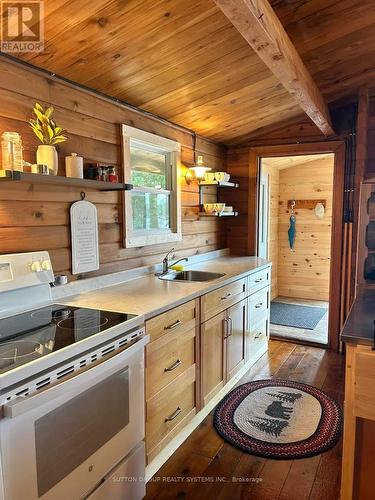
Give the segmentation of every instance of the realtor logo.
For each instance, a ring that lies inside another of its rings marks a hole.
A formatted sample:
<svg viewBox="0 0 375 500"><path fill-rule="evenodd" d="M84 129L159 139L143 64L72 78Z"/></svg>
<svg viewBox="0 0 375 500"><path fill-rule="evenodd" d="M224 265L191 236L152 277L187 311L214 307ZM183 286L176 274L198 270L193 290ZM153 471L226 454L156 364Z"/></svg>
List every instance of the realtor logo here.
<svg viewBox="0 0 375 500"><path fill-rule="evenodd" d="M17 2L7 1L1 1L1 51L10 53L25 52L39 52L44 50L44 2L41 0L21 1Z"/></svg>

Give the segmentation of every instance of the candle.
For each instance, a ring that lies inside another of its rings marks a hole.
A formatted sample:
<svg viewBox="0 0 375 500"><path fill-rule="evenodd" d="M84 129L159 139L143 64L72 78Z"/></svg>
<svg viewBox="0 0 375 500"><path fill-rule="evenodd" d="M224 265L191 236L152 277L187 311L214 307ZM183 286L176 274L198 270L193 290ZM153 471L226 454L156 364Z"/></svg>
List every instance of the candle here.
<svg viewBox="0 0 375 500"><path fill-rule="evenodd" d="M81 178L83 178L83 157L78 156L76 153L71 153L71 156L66 156L65 158L66 172L66 177Z"/></svg>

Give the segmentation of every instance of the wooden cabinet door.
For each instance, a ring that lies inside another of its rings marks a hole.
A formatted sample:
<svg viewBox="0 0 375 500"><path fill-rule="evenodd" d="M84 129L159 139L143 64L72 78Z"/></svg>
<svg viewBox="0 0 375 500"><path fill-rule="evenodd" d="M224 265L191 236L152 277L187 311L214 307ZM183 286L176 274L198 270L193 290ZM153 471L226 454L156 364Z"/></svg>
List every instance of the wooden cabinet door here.
<svg viewBox="0 0 375 500"><path fill-rule="evenodd" d="M228 332L227 337L227 380L231 379L245 363L245 343L247 319L247 301L246 299L230 307L227 311Z"/></svg>
<svg viewBox="0 0 375 500"><path fill-rule="evenodd" d="M226 312L222 312L201 325L201 381L203 405L206 405L224 386L226 382L226 342L225 338L226 334Z"/></svg>

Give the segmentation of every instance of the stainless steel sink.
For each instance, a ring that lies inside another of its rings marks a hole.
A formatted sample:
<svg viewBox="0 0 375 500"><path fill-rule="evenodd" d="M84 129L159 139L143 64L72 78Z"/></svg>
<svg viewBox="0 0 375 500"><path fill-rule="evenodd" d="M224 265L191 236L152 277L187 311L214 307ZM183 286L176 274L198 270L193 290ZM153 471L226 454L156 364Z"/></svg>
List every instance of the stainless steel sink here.
<svg viewBox="0 0 375 500"><path fill-rule="evenodd" d="M214 280L222 277L226 274L222 273L218 273L201 271L192 270L183 271L177 272L173 271L160 275L159 279L171 281L187 281L202 282Z"/></svg>

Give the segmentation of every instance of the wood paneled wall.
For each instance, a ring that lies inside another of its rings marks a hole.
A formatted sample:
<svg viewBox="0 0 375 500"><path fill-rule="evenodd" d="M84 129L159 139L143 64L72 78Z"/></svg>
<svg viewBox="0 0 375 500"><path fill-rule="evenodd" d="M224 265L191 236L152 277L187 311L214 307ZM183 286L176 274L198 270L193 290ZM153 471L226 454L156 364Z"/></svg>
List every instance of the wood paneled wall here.
<svg viewBox="0 0 375 500"><path fill-rule="evenodd" d="M318 159L314 162L309 163L307 168L303 165L289 168L280 171L280 192L278 238L279 251L278 260L278 294L283 297L300 298L328 301L329 297L330 267L332 216L333 184L334 161L333 154L331 159ZM296 237L294 251L290 249L288 239L289 218L291 213L287 206L287 201L292 199L313 200L317 199L326 200L326 207L325 214L322 220L316 218L312 209L299 209L295 210L296 220Z"/></svg>
<svg viewBox="0 0 375 500"><path fill-rule="evenodd" d="M35 101L54 106L56 123L68 130L69 141L59 145L59 174L64 176L64 157L73 151L85 157L85 163L92 162L121 166L120 137L120 124L125 123L179 141L182 145L182 163L193 162L193 134L163 120L115 102L0 57L0 133L11 130L21 133L24 145L24 156L27 161L35 162L35 152L38 143L26 123ZM0 253L23 252L41 250L50 251L55 272L70 274L71 263L69 213L70 204L79 198L80 189L19 184L7 183L0 186ZM100 270L83 277L129 269L158 262L172 245L157 245L128 249L122 248L122 206L120 193L87 191L87 199L98 207L100 250ZM189 256L225 247L224 221L198 218L198 188L195 182L189 186L183 181L182 191L183 240L175 244L176 257ZM197 136L196 141L196 150L214 170L222 170L224 166L224 151L222 147ZM215 192L206 195L206 201L215 201Z"/></svg>
<svg viewBox="0 0 375 500"><path fill-rule="evenodd" d="M251 216L250 212L249 195L250 188L256 197L256 184L253 179L249 178L249 152L247 148L246 150L229 150L226 159L226 171L231 174L231 179L239 183L240 187L237 189L228 189L223 194L223 198L226 203L233 206L239 213L237 217L226 220L227 239L227 245L230 249L231 253L238 255L248 255L248 220Z"/></svg>

